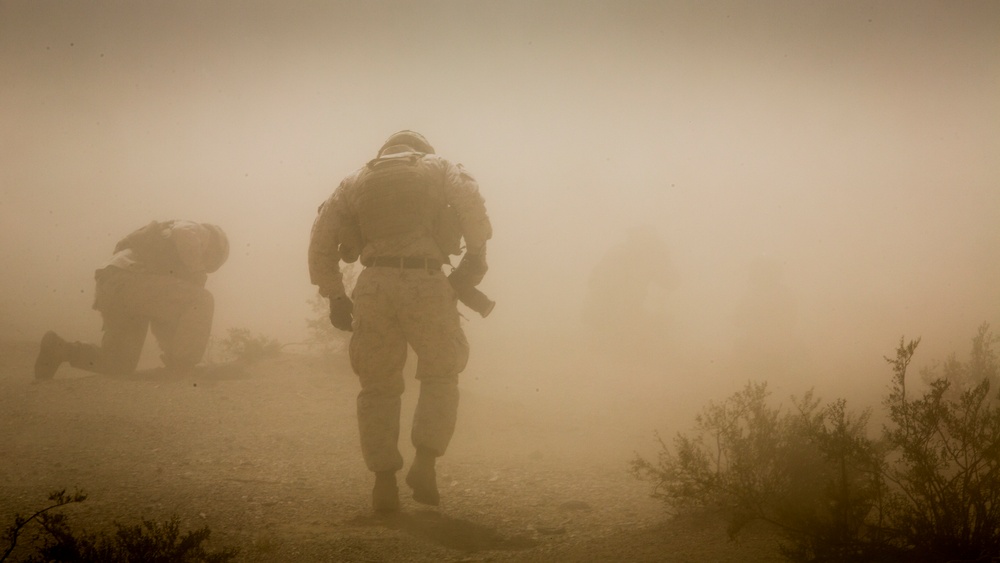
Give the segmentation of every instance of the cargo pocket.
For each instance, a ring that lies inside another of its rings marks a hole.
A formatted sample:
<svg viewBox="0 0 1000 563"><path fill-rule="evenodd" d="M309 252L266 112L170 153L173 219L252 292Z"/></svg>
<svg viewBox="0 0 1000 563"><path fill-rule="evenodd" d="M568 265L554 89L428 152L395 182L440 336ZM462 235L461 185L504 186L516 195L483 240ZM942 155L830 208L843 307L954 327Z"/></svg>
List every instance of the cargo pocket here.
<svg viewBox="0 0 1000 563"><path fill-rule="evenodd" d="M460 373L466 368L469 358L469 345L466 337L460 327L453 335L452 343L454 350L454 358L455 364L454 369L454 373Z"/></svg>
<svg viewBox="0 0 1000 563"><path fill-rule="evenodd" d="M349 351L352 368L357 375L364 377L384 377L402 369L407 353L406 341L398 327L385 289L371 280L366 280L354 289L354 313Z"/></svg>

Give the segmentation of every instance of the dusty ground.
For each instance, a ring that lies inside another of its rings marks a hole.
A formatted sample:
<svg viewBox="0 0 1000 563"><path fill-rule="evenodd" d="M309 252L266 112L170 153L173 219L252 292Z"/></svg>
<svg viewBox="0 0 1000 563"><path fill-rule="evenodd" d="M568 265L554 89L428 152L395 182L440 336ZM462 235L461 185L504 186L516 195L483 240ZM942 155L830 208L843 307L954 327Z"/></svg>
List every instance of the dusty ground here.
<svg viewBox="0 0 1000 563"><path fill-rule="evenodd" d="M75 527L92 531L112 528L112 521L135 525L140 517L160 521L177 514L185 531L207 525L213 530L209 547L239 546L242 561L779 561L774 537L764 532L749 534L738 543L729 542L719 521L668 520L659 502L649 497L649 485L629 476L630 439L616 440L616 427L607 416L582 404L575 414L553 413L539 398L489 392L472 380L464 383L459 428L448 454L438 464L443 503L436 510L416 504L404 494L401 515L387 519L374 518L369 510L371 478L360 459L353 411L357 384L344 359L322 360L319 356L288 352L260 363L184 379L169 378L152 371L131 379L96 376L64 367L51 382L35 383L31 374L37 343L0 343L0 525L9 526L16 512L28 513L44 505L50 490L81 488L90 498L64 509ZM411 411L415 385L410 381L403 415ZM404 456L411 454L404 426Z"/></svg>

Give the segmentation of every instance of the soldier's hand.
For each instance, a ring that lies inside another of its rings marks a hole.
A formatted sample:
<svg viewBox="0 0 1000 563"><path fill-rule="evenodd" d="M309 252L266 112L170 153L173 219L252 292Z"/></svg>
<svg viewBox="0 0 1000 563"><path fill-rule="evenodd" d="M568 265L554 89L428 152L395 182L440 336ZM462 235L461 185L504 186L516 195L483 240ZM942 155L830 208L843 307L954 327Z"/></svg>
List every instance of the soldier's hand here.
<svg viewBox="0 0 1000 563"><path fill-rule="evenodd" d="M337 329L345 331L352 331L352 324L353 302L345 295L337 297L330 297L329 304L330 309L329 316L331 323Z"/></svg>
<svg viewBox="0 0 1000 563"><path fill-rule="evenodd" d="M456 277L455 281L471 287L474 287L480 284L488 270L485 254L474 254L466 253L452 275Z"/></svg>

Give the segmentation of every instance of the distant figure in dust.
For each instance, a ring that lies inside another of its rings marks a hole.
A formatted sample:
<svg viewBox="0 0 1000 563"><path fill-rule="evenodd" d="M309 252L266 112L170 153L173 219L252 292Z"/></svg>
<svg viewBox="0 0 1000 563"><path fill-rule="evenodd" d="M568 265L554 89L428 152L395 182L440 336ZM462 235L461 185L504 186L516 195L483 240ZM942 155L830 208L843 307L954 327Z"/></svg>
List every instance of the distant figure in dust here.
<svg viewBox="0 0 1000 563"><path fill-rule="evenodd" d="M356 404L362 454L368 468L375 473L372 508L379 513L399 511L396 472L404 467L398 444L404 382L402 374L409 344L418 357L416 376L421 385L410 437L417 453L405 480L418 503L439 505L434 460L444 454L455 429L459 396L458 375L466 366L470 349L460 324L455 287L476 287L487 272L486 244L493 231L476 181L461 167L439 156L421 134L404 130L391 135L372 160L344 179L319 210L312 229L309 256L310 279L329 300L331 323L338 329L353 332L349 347L350 360L362 386ZM353 262L359 259L365 268L359 275L350 299L345 293L339 262ZM465 241L465 255L448 278L441 272L451 254L459 254L462 237Z"/></svg>
<svg viewBox="0 0 1000 563"><path fill-rule="evenodd" d="M675 286L674 274L667 246L650 225L644 225L630 231L625 240L610 248L593 270L589 280L583 314L585 323L599 334L614 339L639 340L662 338L661 330L665 321L661 308L662 303L656 303L656 295L661 298Z"/></svg>
<svg viewBox="0 0 1000 563"><path fill-rule="evenodd" d="M62 363L69 362L71 366L92 372L117 375L134 373L148 332L152 330L162 352L161 359L168 370L181 371L191 369L202 360L210 334L214 310L213 295L204 288L208 274L216 271L229 257L229 241L222 229L212 224L178 220L153 222L133 232L118 242L110 263L95 272L96 286L93 308L101 313L103 321L103 337L100 345L67 342L51 331L44 334L35 367L35 378L41 380L51 379Z"/></svg>

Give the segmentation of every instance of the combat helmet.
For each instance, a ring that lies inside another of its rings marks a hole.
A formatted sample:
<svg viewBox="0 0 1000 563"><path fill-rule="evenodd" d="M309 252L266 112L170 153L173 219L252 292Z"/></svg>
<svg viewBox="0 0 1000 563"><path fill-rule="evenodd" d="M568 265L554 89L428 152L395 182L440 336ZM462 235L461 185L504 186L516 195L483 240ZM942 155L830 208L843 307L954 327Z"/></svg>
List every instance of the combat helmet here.
<svg viewBox="0 0 1000 563"><path fill-rule="evenodd" d="M389 147L400 145L404 145L424 154L435 154L434 148L424 136L414 131L408 130L401 130L391 135L385 142L380 149L378 153L380 157Z"/></svg>

